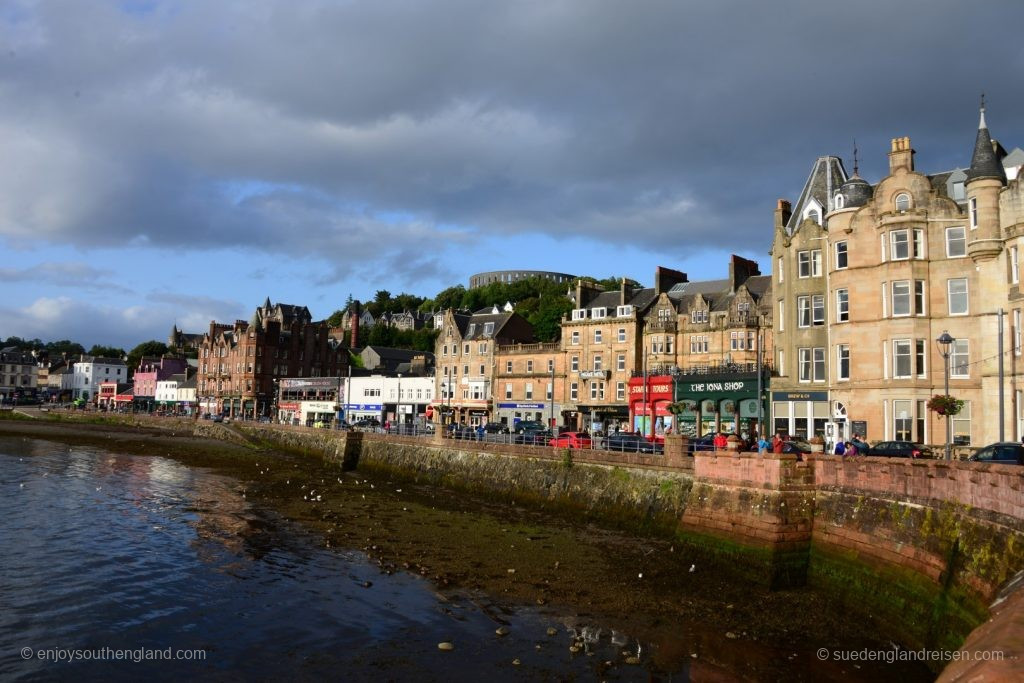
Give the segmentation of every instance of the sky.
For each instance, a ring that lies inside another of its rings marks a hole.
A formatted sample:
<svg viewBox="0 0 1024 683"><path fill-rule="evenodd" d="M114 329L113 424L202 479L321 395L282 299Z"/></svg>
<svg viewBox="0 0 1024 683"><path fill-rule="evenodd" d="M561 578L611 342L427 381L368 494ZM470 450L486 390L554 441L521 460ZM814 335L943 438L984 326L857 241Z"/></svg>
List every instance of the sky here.
<svg viewBox="0 0 1024 683"><path fill-rule="evenodd" d="M350 297L368 301L379 290L429 297L484 270L526 269L633 278L649 286L657 265L683 270L691 280L725 278L730 253L757 260L767 274L776 199L796 199L817 156L838 154L851 172L854 140L860 151L860 174L873 184L885 175L890 139L910 135L918 169L928 174L968 166L977 128L979 95L986 94L988 128L1007 149L1024 145L1024 3L1014 0L733 1L729 0L533 0L493 2L474 0L234 0L79 2L3 0L0 10L0 337L14 336L127 347L152 339L165 340L172 326L199 333L213 321L248 319L263 299L308 306L315 319L327 317Z"/></svg>

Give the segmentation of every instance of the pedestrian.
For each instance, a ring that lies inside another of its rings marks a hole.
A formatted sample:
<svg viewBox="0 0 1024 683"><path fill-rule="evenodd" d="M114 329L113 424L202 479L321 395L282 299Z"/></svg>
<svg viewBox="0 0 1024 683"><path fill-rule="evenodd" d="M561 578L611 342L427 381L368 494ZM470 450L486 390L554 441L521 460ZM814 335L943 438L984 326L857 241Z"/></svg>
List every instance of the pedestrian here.
<svg viewBox="0 0 1024 683"><path fill-rule="evenodd" d="M858 455L858 449L855 443L851 441L845 443L844 457L854 457Z"/></svg>
<svg viewBox="0 0 1024 683"><path fill-rule="evenodd" d="M726 450L728 442L724 432L718 432L715 436L713 440L713 445L716 451L722 451Z"/></svg>
<svg viewBox="0 0 1024 683"><path fill-rule="evenodd" d="M782 437L781 432L777 432L775 436L772 441L772 449L773 453L778 454L782 454L784 447L784 441Z"/></svg>
<svg viewBox="0 0 1024 683"><path fill-rule="evenodd" d="M845 456L846 450L846 446L844 441L840 440L835 444L834 454L842 456Z"/></svg>
<svg viewBox="0 0 1024 683"><path fill-rule="evenodd" d="M758 452L759 456L764 456L769 448L771 448L771 444L765 436L762 436L758 441Z"/></svg>

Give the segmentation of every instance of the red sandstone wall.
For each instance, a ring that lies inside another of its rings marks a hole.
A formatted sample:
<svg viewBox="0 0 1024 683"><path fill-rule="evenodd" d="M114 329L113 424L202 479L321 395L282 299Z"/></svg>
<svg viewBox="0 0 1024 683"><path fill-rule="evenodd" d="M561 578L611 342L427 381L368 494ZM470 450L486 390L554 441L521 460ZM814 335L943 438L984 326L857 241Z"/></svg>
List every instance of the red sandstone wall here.
<svg viewBox="0 0 1024 683"><path fill-rule="evenodd" d="M1006 515L1015 519L1024 519L1024 468L1019 466L971 463L959 461L913 460L897 458L845 459L835 456L818 456L808 460L814 471L814 479L818 488L840 489L852 492L871 492L898 499L907 498L953 502Z"/></svg>

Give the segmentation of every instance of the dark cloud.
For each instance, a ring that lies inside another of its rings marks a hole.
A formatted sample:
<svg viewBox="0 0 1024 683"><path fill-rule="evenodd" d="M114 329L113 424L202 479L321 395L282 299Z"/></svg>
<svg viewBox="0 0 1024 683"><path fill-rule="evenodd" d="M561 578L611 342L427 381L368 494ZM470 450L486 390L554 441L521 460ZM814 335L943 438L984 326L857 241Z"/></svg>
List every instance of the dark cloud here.
<svg viewBox="0 0 1024 683"><path fill-rule="evenodd" d="M321 285L358 273L400 272L409 280L450 275L445 253L465 253L494 236L584 237L613 246L626 235L656 236L650 252L672 256L768 240L775 197L796 197L815 156L850 153L855 137L863 153L862 173L875 180L884 173L889 138L910 134L926 172L967 165L973 141L977 92L989 92L992 131L1011 147L1024 139L1020 122L1010 115L1024 104L1020 85L1024 53L1017 35L1024 11L1020 3L932 1L833 3L539 1L503 4L458 0L431 2L252 2L151 3L141 12L95 3L21 3L0 18L0 35L14 54L0 62L0 135L10 143L0 175L0 234L14 244L38 240L87 246L129 244L200 249L233 246L319 261Z"/></svg>

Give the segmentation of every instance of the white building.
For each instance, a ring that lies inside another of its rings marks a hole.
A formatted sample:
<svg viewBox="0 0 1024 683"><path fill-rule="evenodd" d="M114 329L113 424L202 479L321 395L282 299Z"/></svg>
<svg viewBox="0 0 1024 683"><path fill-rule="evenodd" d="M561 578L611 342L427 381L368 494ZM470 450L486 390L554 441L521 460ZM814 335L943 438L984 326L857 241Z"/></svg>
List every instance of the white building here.
<svg viewBox="0 0 1024 683"><path fill-rule="evenodd" d="M423 424L428 421L425 416L425 411L433 396L435 379L431 376L398 376L370 375L372 376L345 378L342 389L343 396L349 397L345 404L345 419L350 423L365 418L376 418L382 422L400 422L404 424Z"/></svg>
<svg viewBox="0 0 1024 683"><path fill-rule="evenodd" d="M186 373L178 373L156 383L155 400L157 405L172 409L176 412L190 414L195 404L195 376L193 372L186 380Z"/></svg>
<svg viewBox="0 0 1024 683"><path fill-rule="evenodd" d="M127 368L125 362L120 359L97 357L82 355L79 360L74 363L72 375L72 390L74 399L94 400L98 394L99 384L103 382L115 382L120 383L127 382Z"/></svg>

